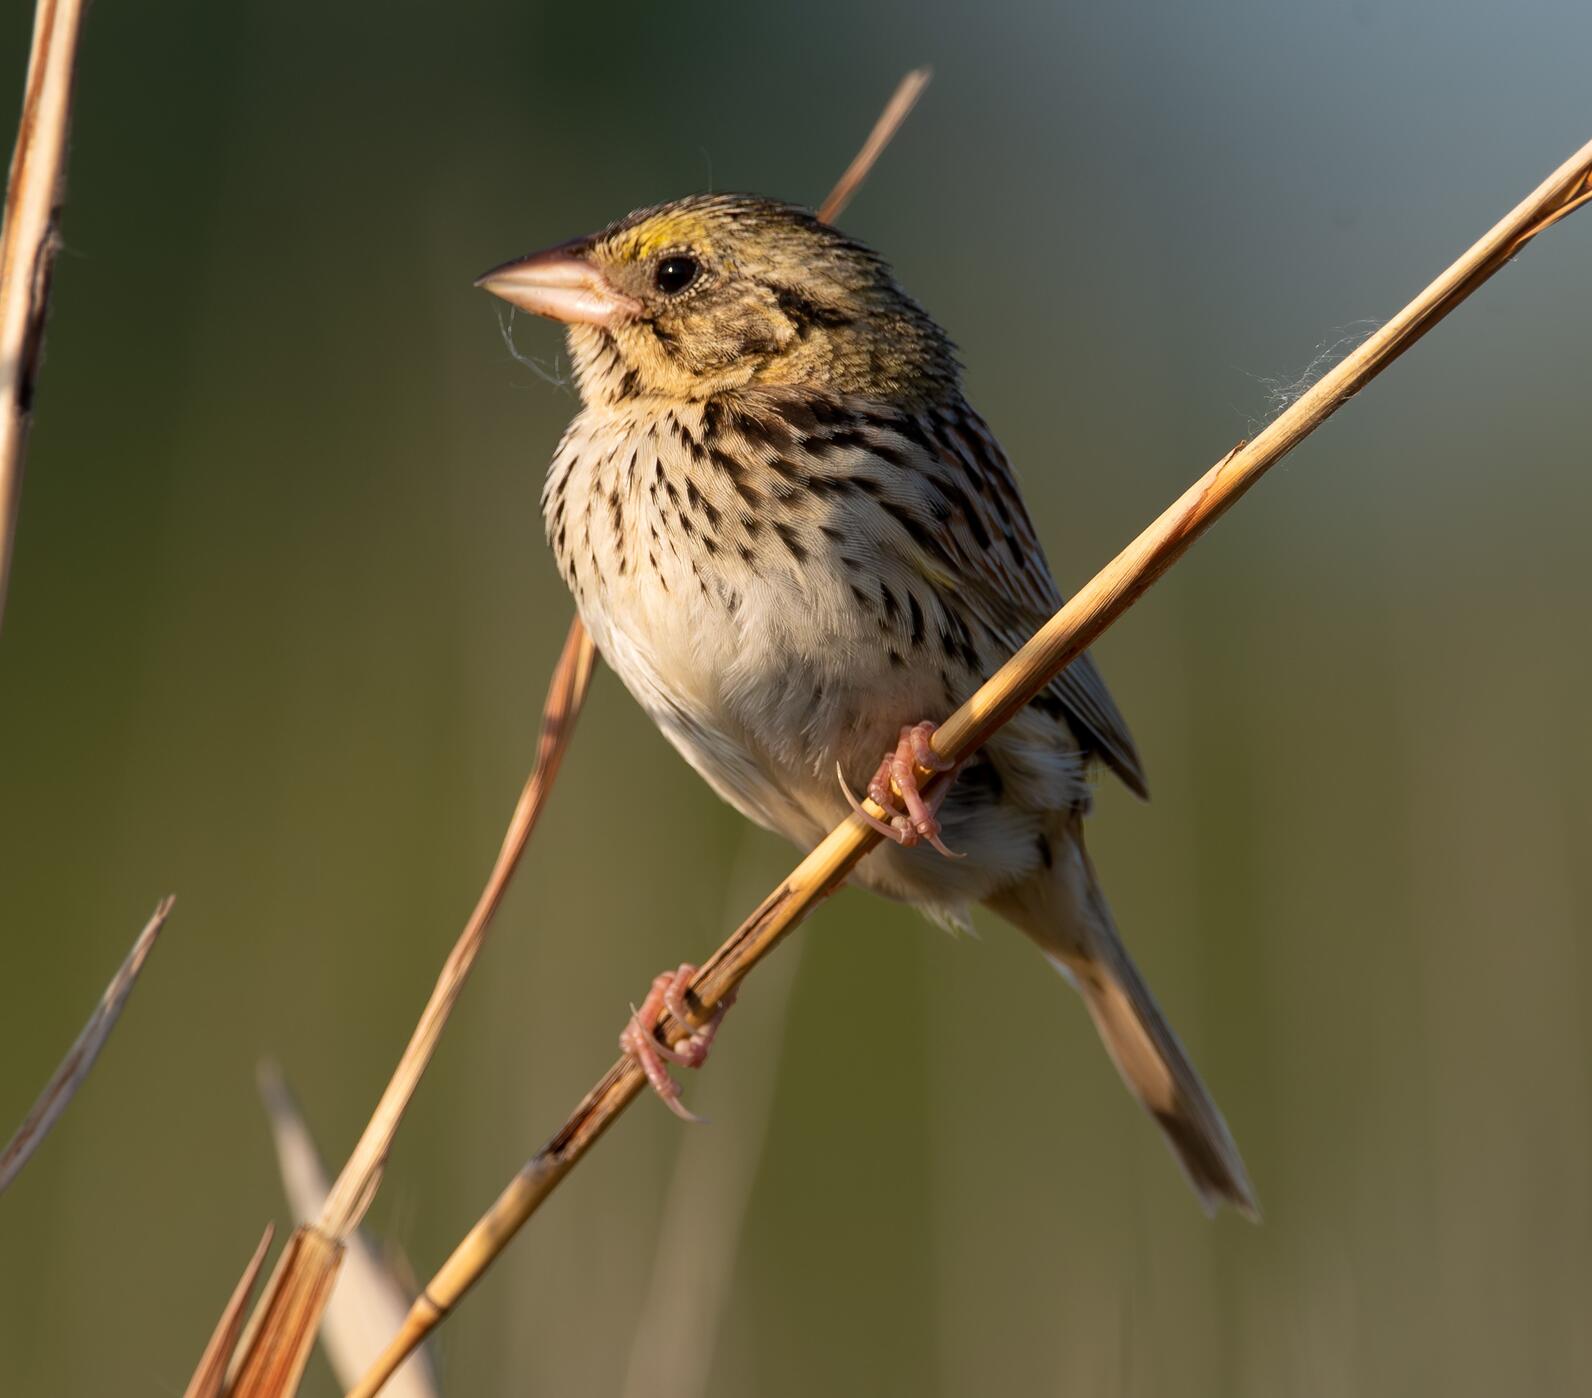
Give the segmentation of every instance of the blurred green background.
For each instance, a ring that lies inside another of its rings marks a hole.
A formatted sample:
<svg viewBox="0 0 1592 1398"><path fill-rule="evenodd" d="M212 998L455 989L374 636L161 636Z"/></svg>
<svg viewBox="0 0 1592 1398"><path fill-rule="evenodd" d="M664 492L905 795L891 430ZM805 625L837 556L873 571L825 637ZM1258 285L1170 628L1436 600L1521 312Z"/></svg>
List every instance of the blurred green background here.
<svg viewBox="0 0 1592 1398"><path fill-rule="evenodd" d="M1588 136L1586 4L879 5L588 7L483 0L393 5L98 3L87 27L61 260L0 660L0 1136L25 1112L160 893L180 895L175 917L89 1086L0 1207L0 1393L179 1393L264 1219L284 1213L253 1071L274 1054L334 1162L360 1129L487 869L531 754L544 683L571 610L542 541L536 496L573 397L511 359L476 273L646 203L711 186L819 200L906 66L933 63L936 83L843 223L882 251L963 348L972 398L1006 441L1064 588L1085 579L1333 345L1392 312ZM1103 783L1092 843L1125 932L1245 1147L1268 1221L1204 1220L1063 984L1004 927L960 942L855 891L841 895L754 981L688 1102L717 1120L694 1134L645 1102L594 1152L441 1333L436 1355L447 1394L1569 1395L1592 1390L1592 989L1587 387L1592 214L1554 231L1285 463L1097 648L1150 766L1152 806ZM662 965L705 954L793 860L713 798L604 673L551 808L399 1141L370 1222L426 1275L612 1058L624 1009ZM14 4L0 29L0 71L19 95L31 17ZM562 365L559 334L521 318L520 351ZM338 1391L317 1357L304 1393Z"/></svg>

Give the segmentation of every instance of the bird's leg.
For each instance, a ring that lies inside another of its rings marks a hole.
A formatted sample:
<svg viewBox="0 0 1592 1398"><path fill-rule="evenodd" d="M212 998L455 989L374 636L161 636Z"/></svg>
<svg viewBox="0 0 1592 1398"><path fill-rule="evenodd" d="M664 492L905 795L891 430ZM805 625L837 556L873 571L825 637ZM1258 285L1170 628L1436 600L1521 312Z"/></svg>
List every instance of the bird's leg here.
<svg viewBox="0 0 1592 1398"><path fill-rule="evenodd" d="M958 766L935 752L930 741L938 725L927 721L901 728L897 748L886 754L868 785L868 797L891 815L888 823L870 816L846 789L846 794L853 807L875 829L904 847L911 847L921 839L946 857L959 857L939 840L941 827L936 812L950 783L944 784L930 800L923 797L917 773L919 767L934 774L954 771Z"/></svg>
<svg viewBox="0 0 1592 1398"><path fill-rule="evenodd" d="M703 1066L725 1013L735 999L733 992L722 1000L709 1020L673 1046L661 1042L654 1032L665 1009L683 1024L691 1023L684 995L698 968L683 962L676 971L660 973L654 980L639 1010L632 1006L631 1016L619 1039L621 1051L635 1058L659 1098L670 1110L685 1120L695 1122L703 1120L680 1103L680 1089L668 1072L666 1061L692 1068Z"/></svg>

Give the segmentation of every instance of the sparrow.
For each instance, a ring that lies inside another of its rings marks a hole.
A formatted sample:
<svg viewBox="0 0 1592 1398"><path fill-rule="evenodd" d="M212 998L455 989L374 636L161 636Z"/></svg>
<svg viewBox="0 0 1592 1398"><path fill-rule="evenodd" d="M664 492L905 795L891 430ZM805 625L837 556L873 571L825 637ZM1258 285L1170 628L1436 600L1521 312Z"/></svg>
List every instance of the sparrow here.
<svg viewBox="0 0 1592 1398"><path fill-rule="evenodd" d="M808 850L854 810L889 836L856 866L855 881L960 930L978 904L1020 929L1079 992L1123 1081L1154 1118L1207 1213L1225 1203L1254 1218L1255 1198L1228 1127L1126 951L1084 845L1093 769L1102 765L1142 798L1148 789L1134 742L1092 659L1082 655L964 765L937 802L924 798L919 776L945 767L930 745L935 716L948 714L1063 604L1010 464L992 432L965 399L956 348L876 253L801 207L758 196L712 193L640 210L596 233L496 267L476 283L513 306L564 323L581 406L554 454L541 497L547 540L597 649L662 732L712 789L746 817ZM664 1006L682 1017L690 965L658 977L621 1037L668 1105L686 1115L662 1059L697 1065L704 1057L724 1011L672 1050L652 1034ZM877 822L850 793L860 786L889 814Z"/></svg>

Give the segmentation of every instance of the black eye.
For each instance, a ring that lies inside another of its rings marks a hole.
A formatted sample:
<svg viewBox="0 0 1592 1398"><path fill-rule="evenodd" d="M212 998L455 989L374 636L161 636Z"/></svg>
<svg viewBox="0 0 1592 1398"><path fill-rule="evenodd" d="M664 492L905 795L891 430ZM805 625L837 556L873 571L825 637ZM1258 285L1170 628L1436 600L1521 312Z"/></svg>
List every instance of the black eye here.
<svg viewBox="0 0 1592 1398"><path fill-rule="evenodd" d="M655 284L658 290L668 295L679 294L693 284L700 272L700 264L692 257L682 254L675 254L660 260L655 272Z"/></svg>

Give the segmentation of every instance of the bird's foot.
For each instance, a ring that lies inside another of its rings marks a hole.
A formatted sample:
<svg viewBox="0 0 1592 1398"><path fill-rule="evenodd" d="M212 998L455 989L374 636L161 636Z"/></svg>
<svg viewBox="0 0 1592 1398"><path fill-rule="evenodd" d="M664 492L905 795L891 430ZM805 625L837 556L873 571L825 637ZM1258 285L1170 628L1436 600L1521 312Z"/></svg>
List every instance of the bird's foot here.
<svg viewBox="0 0 1592 1398"><path fill-rule="evenodd" d="M735 997L733 992L722 1000L710 1018L673 1046L659 1040L654 1032L665 1009L684 1025L692 1022L684 995L698 969L690 963L682 963L676 971L662 973L655 978L639 1009L632 1005L631 1016L619 1039L621 1051L636 1059L660 1100L681 1119L700 1123L703 1119L682 1106L679 1087L668 1072L667 1062L694 1069L704 1064L719 1027Z"/></svg>
<svg viewBox="0 0 1592 1398"><path fill-rule="evenodd" d="M923 841L947 858L963 857L946 847L940 838L941 826L936 814L949 783L941 786L931 799L923 796L917 774L920 767L933 774L952 772L958 766L935 752L930 741L938 726L931 721L902 727L896 748L885 755L867 787L867 796L888 813L888 821L875 818L862 806L841 777L841 787L854 812L879 833L906 848Z"/></svg>

